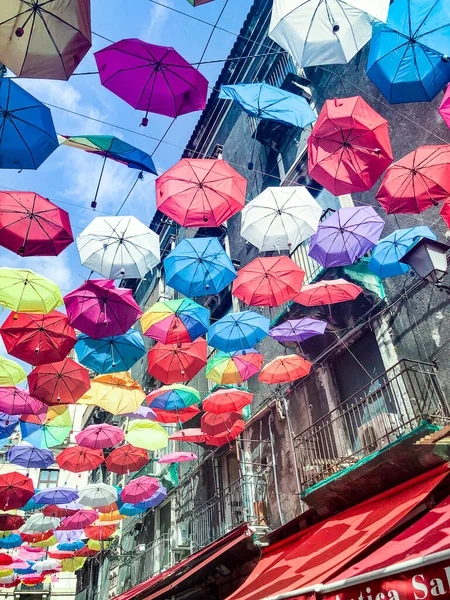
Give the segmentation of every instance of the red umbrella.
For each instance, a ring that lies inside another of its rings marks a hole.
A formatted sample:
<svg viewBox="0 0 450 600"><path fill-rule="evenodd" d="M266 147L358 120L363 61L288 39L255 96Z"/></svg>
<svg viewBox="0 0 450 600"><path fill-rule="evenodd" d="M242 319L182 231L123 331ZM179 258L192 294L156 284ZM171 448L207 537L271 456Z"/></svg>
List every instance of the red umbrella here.
<svg viewBox="0 0 450 600"><path fill-rule="evenodd" d="M186 429L182 429L176 432L169 436L170 440L182 442L203 443L205 440L205 435L200 428L187 428Z"/></svg>
<svg viewBox="0 0 450 600"><path fill-rule="evenodd" d="M44 406L42 402L34 398L27 392L16 387L0 386L0 412L10 415L32 415L37 413Z"/></svg>
<svg viewBox="0 0 450 600"><path fill-rule="evenodd" d="M104 456L102 450L95 450L80 446L67 447L56 457L56 461L61 469L75 473L79 473L87 471L92 471L99 467L104 461Z"/></svg>
<svg viewBox="0 0 450 600"><path fill-rule="evenodd" d="M302 289L299 295L294 298L294 301L305 306L319 306L339 303L356 299L362 291L362 288L344 279L337 279L335 280L323 280L317 283L305 285Z"/></svg>
<svg viewBox="0 0 450 600"><path fill-rule="evenodd" d="M25 522L25 521L21 516L12 514L0 514L0 531L12 531L20 528Z"/></svg>
<svg viewBox="0 0 450 600"><path fill-rule="evenodd" d="M49 531L37 533L28 533L20 532L23 541L29 543L37 543L48 540L49 539L53 536L53 532L54 531L50 530Z"/></svg>
<svg viewBox="0 0 450 600"><path fill-rule="evenodd" d="M159 210L183 227L217 227L243 208L245 203L247 181L225 161L221 159L200 159L184 158L167 171L156 180L156 203Z"/></svg>
<svg viewBox="0 0 450 600"><path fill-rule="evenodd" d="M64 551L55 550L53 551L48 551L48 557L54 559L61 560L73 558L76 554L74 552Z"/></svg>
<svg viewBox="0 0 450 600"><path fill-rule="evenodd" d="M78 557L82 557L89 558L94 556L98 553L96 552L98 551L90 549L87 545L85 547L80 549L80 550L75 551L74 556Z"/></svg>
<svg viewBox="0 0 450 600"><path fill-rule="evenodd" d="M181 422L181 423L189 421L191 419L201 412L198 407L193 405L188 407L177 410L171 410L153 409L155 413L157 422L168 424Z"/></svg>
<svg viewBox="0 0 450 600"><path fill-rule="evenodd" d="M340 99L330 99L326 101L308 139L308 167L310 176L336 196L369 190L393 161L393 156L389 136L388 123L359 96Z"/></svg>
<svg viewBox="0 0 450 600"><path fill-rule="evenodd" d="M48 200L32 192L0 192L0 245L21 256L57 256L69 245L74 242L68 213Z"/></svg>
<svg viewBox="0 0 450 600"><path fill-rule="evenodd" d="M84 529L85 536L90 539L101 541L109 539L115 532L117 528L113 523L112 525L94 525L86 527Z"/></svg>
<svg viewBox="0 0 450 600"><path fill-rule="evenodd" d="M90 388L90 380L88 370L70 358L67 358L62 361L47 365L42 365L35 368L28 376L29 389L31 394L46 404L52 406L62 404L75 404Z"/></svg>
<svg viewBox="0 0 450 600"><path fill-rule="evenodd" d="M205 435L205 443L211 446L219 447L225 444L230 443L240 434L244 431L245 426L245 422L242 420L237 420L232 426L230 431L225 433L225 434L218 436Z"/></svg>
<svg viewBox="0 0 450 600"><path fill-rule="evenodd" d="M101 424L91 425L87 427L75 436L77 443L81 446L96 450L101 449L110 448L115 446L124 440L124 432L120 427L102 422Z"/></svg>
<svg viewBox="0 0 450 600"><path fill-rule="evenodd" d="M224 413L239 412L246 406L251 404L253 398L253 394L247 391L235 388L231 388L227 389L221 389L208 395L202 402L202 406L203 410L209 413L220 414Z"/></svg>
<svg viewBox="0 0 450 600"><path fill-rule="evenodd" d="M159 342L152 347L148 354L148 370L149 374L166 384L169 384L189 381L207 364L207 342L202 338L198 338L193 343L178 344L161 344Z"/></svg>
<svg viewBox="0 0 450 600"><path fill-rule="evenodd" d="M237 422L242 420L241 414L236 412L232 412L230 413L219 414L205 413L201 419L201 431L207 436L225 436L231 432L233 425Z"/></svg>
<svg viewBox="0 0 450 600"><path fill-rule="evenodd" d="M0 566L8 566L14 562L13 558L9 554L1 553L0 554Z"/></svg>
<svg viewBox="0 0 450 600"><path fill-rule="evenodd" d="M446 200L443 204L440 211L440 214L442 218L446 224L449 229L450 229L450 200Z"/></svg>
<svg viewBox="0 0 450 600"><path fill-rule="evenodd" d="M122 475L137 471L144 467L148 463L149 459L148 453L146 450L137 448L128 443L113 450L108 456L105 461L108 471Z"/></svg>
<svg viewBox="0 0 450 600"><path fill-rule="evenodd" d="M25 585L30 586L34 586L44 582L46 574L41 574L43 575L27 575L20 577L20 581Z"/></svg>
<svg viewBox="0 0 450 600"><path fill-rule="evenodd" d="M15 471L13 471L0 476L0 509L5 511L22 508L30 500L34 494L34 489L33 482L30 478Z"/></svg>
<svg viewBox="0 0 450 600"><path fill-rule="evenodd" d="M52 517L65 518L77 513L79 509L70 509L62 506L52 505L48 505L42 508L42 512L44 516Z"/></svg>
<svg viewBox="0 0 450 600"><path fill-rule="evenodd" d="M67 316L55 310L46 315L22 313L9 315L0 329L0 334L9 354L34 366L61 361L67 356L77 342L75 331L69 323Z"/></svg>
<svg viewBox="0 0 450 600"><path fill-rule="evenodd" d="M76 513L66 518L62 521L58 527L58 530L65 530L67 531L84 529L96 521L98 517L98 511L91 509L78 509Z"/></svg>
<svg viewBox="0 0 450 600"><path fill-rule="evenodd" d="M276 256L270 257L257 258L238 271L238 277L233 281L232 294L250 306L265 306L274 307L293 299L300 291L305 274L303 270L287 256Z"/></svg>
<svg viewBox="0 0 450 600"><path fill-rule="evenodd" d="M299 355L284 355L276 358L266 365L262 370L258 377L259 381L270 384L275 384L292 382L305 376L311 371L312 364Z"/></svg>
<svg viewBox="0 0 450 600"><path fill-rule="evenodd" d="M450 146L446 145L421 146L390 166L386 172L376 196L377 199L388 214L412 213L416 214L424 211L443 200L450 198Z"/></svg>
<svg viewBox="0 0 450 600"><path fill-rule="evenodd" d="M120 494L122 501L126 503L136 504L147 500L153 496L158 490L160 486L158 479L147 476L143 476L132 480L126 484Z"/></svg>

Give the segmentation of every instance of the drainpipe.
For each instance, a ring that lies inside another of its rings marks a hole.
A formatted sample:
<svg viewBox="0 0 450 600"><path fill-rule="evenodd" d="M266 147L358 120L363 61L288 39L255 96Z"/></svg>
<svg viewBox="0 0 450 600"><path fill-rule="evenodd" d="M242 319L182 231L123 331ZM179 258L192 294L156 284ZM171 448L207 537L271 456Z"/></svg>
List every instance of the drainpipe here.
<svg viewBox="0 0 450 600"><path fill-rule="evenodd" d="M288 428L288 433L294 464L295 477L297 486L298 493L298 497L300 508L301 513L304 513L304 508L303 503L301 499L301 495L302 489L296 457L294 443L294 436L291 424L289 413L288 403L284 395L283 397L283 402Z"/></svg>
<svg viewBox="0 0 450 600"><path fill-rule="evenodd" d="M274 441L272 428L273 418L272 412L269 417L269 430L272 459L274 477L275 491L277 504L281 526L285 523L282 512L279 492L277 472L276 458L275 454L274 445Z"/></svg>

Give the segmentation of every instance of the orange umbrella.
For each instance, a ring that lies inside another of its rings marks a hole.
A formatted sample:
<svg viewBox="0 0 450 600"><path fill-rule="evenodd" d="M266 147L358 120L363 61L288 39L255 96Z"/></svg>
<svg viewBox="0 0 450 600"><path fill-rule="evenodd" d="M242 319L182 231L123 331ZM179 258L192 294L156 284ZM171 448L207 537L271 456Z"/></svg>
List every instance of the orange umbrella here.
<svg viewBox="0 0 450 600"><path fill-rule="evenodd" d="M200 428L187 428L177 431L168 437L170 440L189 443L205 443L205 435Z"/></svg>
<svg viewBox="0 0 450 600"><path fill-rule="evenodd" d="M87 538L99 541L103 541L110 538L115 532L117 528L115 524L100 524L86 527L84 530L85 535Z"/></svg>
<svg viewBox="0 0 450 600"><path fill-rule="evenodd" d="M251 403L253 399L253 394L244 390L236 388L225 388L212 393L203 400L202 405L203 410L209 413L220 414L234 412L238 412Z"/></svg>
<svg viewBox="0 0 450 600"><path fill-rule="evenodd" d="M279 356L265 366L258 377L259 381L271 384L275 384L292 382L305 376L311 371L312 364L299 355L286 355L284 356Z"/></svg>
<svg viewBox="0 0 450 600"><path fill-rule="evenodd" d="M242 420L241 414L236 412L229 413L219 414L205 413L201 419L201 431L207 436L216 436L214 437L226 436L231 433L234 424Z"/></svg>
<svg viewBox="0 0 450 600"><path fill-rule="evenodd" d="M205 443L211 446L219 447L225 444L230 443L241 433L244 431L245 426L245 422L242 420L237 420L232 426L230 431L223 435L217 436L206 435Z"/></svg>
<svg viewBox="0 0 450 600"><path fill-rule="evenodd" d="M168 424L181 422L182 423L188 421L200 413L200 410L194 405L188 407L177 410L167 410L153 409L155 413L157 422Z"/></svg>
<svg viewBox="0 0 450 600"><path fill-rule="evenodd" d="M323 280L317 283L305 285L294 299L294 301L305 306L319 306L333 304L353 300L362 292L362 288L344 279L337 279L335 280Z"/></svg>

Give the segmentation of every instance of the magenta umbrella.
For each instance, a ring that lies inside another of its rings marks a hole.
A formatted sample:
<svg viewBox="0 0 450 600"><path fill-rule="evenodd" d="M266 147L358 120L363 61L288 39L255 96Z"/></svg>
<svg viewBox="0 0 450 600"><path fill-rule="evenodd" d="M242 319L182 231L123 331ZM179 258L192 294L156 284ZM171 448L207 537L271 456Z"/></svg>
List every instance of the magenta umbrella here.
<svg viewBox="0 0 450 600"><path fill-rule="evenodd" d="M16 387L2 386L0 389L0 412L10 415L25 415L36 414L39 410L44 408L44 404L40 401L33 397L26 391Z"/></svg>
<svg viewBox="0 0 450 600"><path fill-rule="evenodd" d="M136 109L145 111L146 114L142 122L143 127L148 124L147 116L149 112L175 117L205 108L208 88L208 82L206 78L171 47L159 46L133 38L119 41L99 51L94 54L102 85Z"/></svg>
<svg viewBox="0 0 450 600"><path fill-rule="evenodd" d="M142 314L142 312L132 296L132 290L125 288L116 288L113 280L89 280L65 296L64 301L69 319L72 326L91 338L96 339L125 334Z"/></svg>
<svg viewBox="0 0 450 600"><path fill-rule="evenodd" d="M79 432L75 437L77 444L92 449L101 449L110 448L115 446L124 440L124 432L120 427L104 423L91 425Z"/></svg>
<svg viewBox="0 0 450 600"><path fill-rule="evenodd" d="M136 504L147 500L153 496L159 489L159 483L157 479L149 476L143 476L132 480L126 484L120 494L122 501L126 503Z"/></svg>
<svg viewBox="0 0 450 600"><path fill-rule="evenodd" d="M163 464L168 464L186 462L192 461L198 459L198 457L195 453L191 452L175 452L164 455L158 461L158 463Z"/></svg>

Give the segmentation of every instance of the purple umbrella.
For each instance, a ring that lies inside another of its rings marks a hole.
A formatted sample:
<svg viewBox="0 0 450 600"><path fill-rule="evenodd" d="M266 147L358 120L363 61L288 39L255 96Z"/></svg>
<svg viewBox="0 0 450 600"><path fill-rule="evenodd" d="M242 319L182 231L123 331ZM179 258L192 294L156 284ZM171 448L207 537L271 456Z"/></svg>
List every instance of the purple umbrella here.
<svg viewBox="0 0 450 600"><path fill-rule="evenodd" d="M311 337L323 334L327 326L326 322L306 317L298 320L289 320L270 330L269 335L280 343L289 343L291 342L298 343L302 342Z"/></svg>
<svg viewBox="0 0 450 600"><path fill-rule="evenodd" d="M52 452L47 449L40 449L28 444L23 444L14 446L6 453L6 458L9 462L23 467L27 469L32 468L45 468L51 465L55 462L55 458Z"/></svg>
<svg viewBox="0 0 450 600"><path fill-rule="evenodd" d="M156 492L147 500L143 502L136 504L136 508L141 509L145 509L154 508L160 504L167 496L167 489L161 485Z"/></svg>
<svg viewBox="0 0 450 600"><path fill-rule="evenodd" d="M86 537L83 529L79 530L59 530L55 529L53 533L59 543L69 543L77 541L82 539Z"/></svg>
<svg viewBox="0 0 450 600"><path fill-rule="evenodd" d="M352 208L342 208L338 210L320 224L317 231L312 237L309 251L309 255L325 268L330 267L344 266L352 264L375 246L378 242L385 223L372 207L365 206Z"/></svg>
<svg viewBox="0 0 450 600"><path fill-rule="evenodd" d="M140 406L135 412L122 415L125 417L135 420L149 420L156 421L157 417L156 413L149 407L145 406Z"/></svg>
<svg viewBox="0 0 450 600"><path fill-rule="evenodd" d="M205 108L208 88L208 81L198 70L193 67L172 48L147 43L138 39L124 39L94 53L102 85L136 109L145 111L146 114L142 122L143 127L148 124L147 116L149 112L175 117Z"/></svg>
<svg viewBox="0 0 450 600"><path fill-rule="evenodd" d="M40 504L49 505L59 505L69 503L77 499L78 497L78 492L74 489L63 487L54 487L41 491L34 495L33 499L36 503Z"/></svg>

